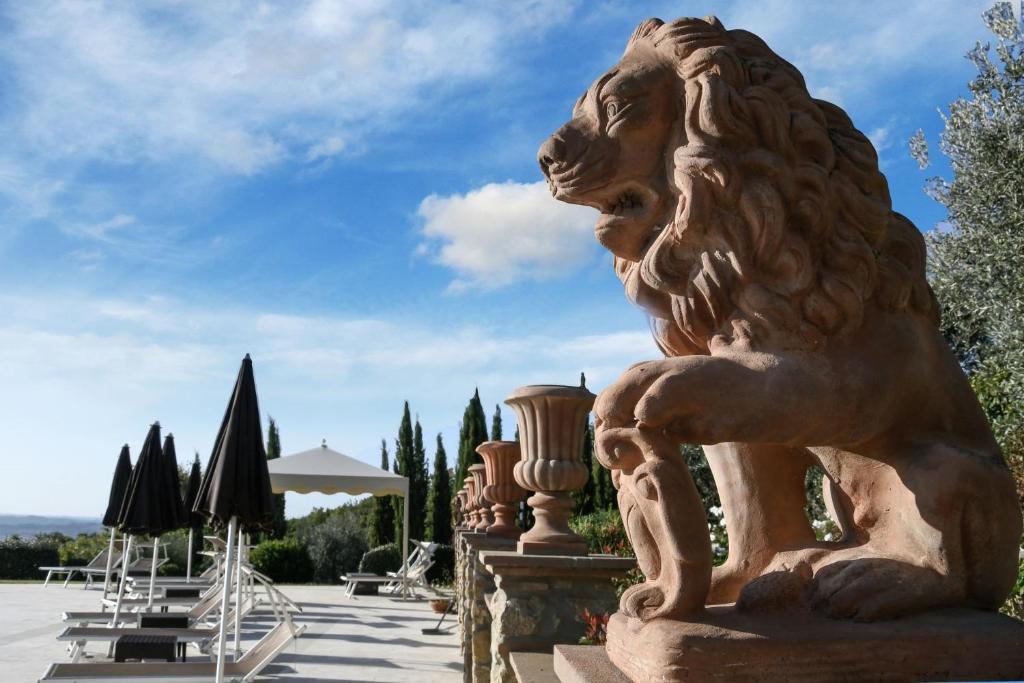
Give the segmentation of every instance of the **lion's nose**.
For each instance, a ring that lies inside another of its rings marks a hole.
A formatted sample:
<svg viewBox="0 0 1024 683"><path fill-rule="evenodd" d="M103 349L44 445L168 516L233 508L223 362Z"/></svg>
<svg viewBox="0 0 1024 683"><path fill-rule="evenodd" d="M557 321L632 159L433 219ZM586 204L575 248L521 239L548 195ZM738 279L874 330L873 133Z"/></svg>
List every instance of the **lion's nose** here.
<svg viewBox="0 0 1024 683"><path fill-rule="evenodd" d="M566 143L559 131L548 138L541 146L538 152L538 161L542 171L546 177L550 178L551 166L566 161Z"/></svg>

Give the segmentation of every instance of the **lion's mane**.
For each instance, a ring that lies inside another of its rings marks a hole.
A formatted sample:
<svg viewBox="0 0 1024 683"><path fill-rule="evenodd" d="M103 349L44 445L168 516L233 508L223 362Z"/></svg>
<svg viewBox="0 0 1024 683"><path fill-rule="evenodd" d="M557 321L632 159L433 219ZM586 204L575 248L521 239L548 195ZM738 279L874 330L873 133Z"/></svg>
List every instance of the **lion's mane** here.
<svg viewBox="0 0 1024 683"><path fill-rule="evenodd" d="M626 52L647 41L683 81L684 104L675 148L666 152L672 190L677 196L674 218L659 233L639 262L616 259L616 268L630 298L651 312L655 336L666 355L707 354L715 338L728 343L743 341L753 347L770 339L775 347L818 348L831 337L859 328L867 302L873 299L885 311L914 311L937 323L935 300L925 278L925 250L921 234L907 219L892 210L888 188L872 145L836 105L810 97L801 74L756 36L743 30L726 30L714 19L647 20L635 30Z"/></svg>

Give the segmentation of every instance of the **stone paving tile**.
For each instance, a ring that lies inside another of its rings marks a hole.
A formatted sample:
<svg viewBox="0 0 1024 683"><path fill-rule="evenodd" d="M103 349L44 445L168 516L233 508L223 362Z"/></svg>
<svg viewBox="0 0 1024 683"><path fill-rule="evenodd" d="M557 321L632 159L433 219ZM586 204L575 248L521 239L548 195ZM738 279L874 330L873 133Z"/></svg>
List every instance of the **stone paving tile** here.
<svg viewBox="0 0 1024 683"><path fill-rule="evenodd" d="M444 635L424 636L420 629L434 626L438 619L425 600L401 601L393 598L362 596L354 600L345 600L342 588L323 586L285 586L281 589L305 611L295 619L308 627L305 634L264 670L258 681L365 683L375 682L454 683L461 680L462 663L454 630L455 620L450 614L444 623L451 628ZM54 639L61 629L60 615L63 610L98 610L100 592L73 585L66 590L57 585L0 583L0 681L16 683L36 681L52 661L67 661L66 647ZM257 640L273 623L273 616L268 608L259 609L243 622L243 649ZM90 650L103 654L104 647L96 642ZM190 649L189 661L197 661L200 655Z"/></svg>

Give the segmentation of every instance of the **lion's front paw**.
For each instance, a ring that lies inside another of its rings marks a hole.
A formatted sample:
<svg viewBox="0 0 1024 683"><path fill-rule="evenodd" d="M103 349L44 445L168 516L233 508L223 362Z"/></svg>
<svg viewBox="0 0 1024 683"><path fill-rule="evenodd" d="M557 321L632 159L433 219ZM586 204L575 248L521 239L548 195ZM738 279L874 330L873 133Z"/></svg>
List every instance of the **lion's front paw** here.
<svg viewBox="0 0 1024 683"><path fill-rule="evenodd" d="M620 604L620 609L626 616L646 621L661 616L661 609L665 604L665 591L655 583L649 581L628 588L623 594Z"/></svg>
<svg viewBox="0 0 1024 683"><path fill-rule="evenodd" d="M848 618L857 621L872 621L895 618L926 609L948 605L960 599L954 592L950 581L934 570L887 558L865 558L836 562L821 568L815 573L812 601L816 609L833 618Z"/></svg>

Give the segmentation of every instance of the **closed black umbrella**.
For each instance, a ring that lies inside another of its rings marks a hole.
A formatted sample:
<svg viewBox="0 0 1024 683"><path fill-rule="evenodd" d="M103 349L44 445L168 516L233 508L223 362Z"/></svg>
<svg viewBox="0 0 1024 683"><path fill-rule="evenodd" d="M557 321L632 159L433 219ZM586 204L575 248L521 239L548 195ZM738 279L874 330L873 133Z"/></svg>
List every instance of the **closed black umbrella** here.
<svg viewBox="0 0 1024 683"><path fill-rule="evenodd" d="M185 499L185 508L189 518L188 526L189 530L188 550L186 580L190 582L194 555L194 538L201 531L204 521L202 516L194 511L195 502L198 496L201 483L201 472L197 454L192 464L188 480Z"/></svg>
<svg viewBox="0 0 1024 683"><path fill-rule="evenodd" d="M228 614L234 546L237 529L257 530L271 527L274 508L251 358L247 354L244 358L203 478L194 509L220 525L227 524L227 546L225 552L225 584L222 599L221 615ZM223 681L226 643L226 619L221 619L217 649L216 683ZM235 614L235 657L239 656L239 606ZM238 562L236 604L241 606L241 562Z"/></svg>
<svg viewBox="0 0 1024 683"><path fill-rule="evenodd" d="M168 477L168 467L160 446L160 423L156 422L151 425L133 472L120 515L120 530L128 536L124 556L128 557L133 535L150 535L153 541L148 607L152 607L157 565L159 554L159 536L184 525L185 519L175 467L175 478L172 487ZM127 571L123 571L112 623L116 623L119 617L121 600L127 582ZM176 513L176 508L182 511L180 519ZM177 498L177 508L173 502Z"/></svg>
<svg viewBox="0 0 1024 683"><path fill-rule="evenodd" d="M165 513L168 519L168 524L174 524L167 530L174 530L186 528L190 519L183 502L173 434L168 434L165 439L162 451L162 460L165 473L165 478L166 493L161 496L161 501L166 509Z"/></svg>
<svg viewBox="0 0 1024 683"><path fill-rule="evenodd" d="M118 527L119 516L132 473L129 448L126 443L122 448L116 465L110 489L107 507L102 520L102 524L107 527Z"/></svg>
<svg viewBox="0 0 1024 683"><path fill-rule="evenodd" d="M125 444L121 449L115 469L108 498L108 504L101 523L110 529L110 538L106 566L104 586L104 599L107 597L114 560L117 528L119 515L132 474L132 468L130 460L129 446Z"/></svg>
<svg viewBox="0 0 1024 683"><path fill-rule="evenodd" d="M167 488L160 443L160 426L157 421L150 428L135 466L119 517L119 526L122 532L133 535L151 535L156 536L175 528L176 521L169 518L160 499L166 493Z"/></svg>
<svg viewBox="0 0 1024 683"><path fill-rule="evenodd" d="M243 361L205 472L194 509L219 525L227 525L233 518L242 529L253 531L271 527L274 509L251 358L247 354Z"/></svg>

